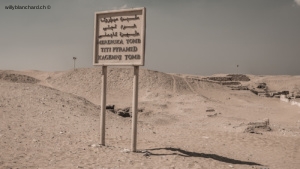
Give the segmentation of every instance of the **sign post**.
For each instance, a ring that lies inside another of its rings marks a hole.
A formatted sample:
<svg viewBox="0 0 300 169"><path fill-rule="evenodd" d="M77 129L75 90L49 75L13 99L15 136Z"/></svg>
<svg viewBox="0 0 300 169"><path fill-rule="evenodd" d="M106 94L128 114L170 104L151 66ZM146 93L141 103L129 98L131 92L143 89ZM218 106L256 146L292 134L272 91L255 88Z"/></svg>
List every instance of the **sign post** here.
<svg viewBox="0 0 300 169"><path fill-rule="evenodd" d="M131 148L133 152L136 152L137 134L137 122L138 104L138 86L139 70L139 66L134 66L134 70L133 85L133 96L132 113L132 141Z"/></svg>
<svg viewBox="0 0 300 169"><path fill-rule="evenodd" d="M101 95L101 107L100 124L100 143L101 145L105 145L105 126L106 104L106 94L107 78L107 66L102 66L102 71L101 78L102 82Z"/></svg>
<svg viewBox="0 0 300 169"><path fill-rule="evenodd" d="M95 13L94 32L93 66L102 66L102 73L101 77L102 81L101 106L100 125L100 144L105 146L105 123L106 101L107 66L133 66L134 69L133 86L132 120L132 143L131 148L134 153L136 151L137 139L138 92L138 86L139 66L144 66L145 58L145 43L146 21L146 8L139 8L116 10L99 12Z"/></svg>

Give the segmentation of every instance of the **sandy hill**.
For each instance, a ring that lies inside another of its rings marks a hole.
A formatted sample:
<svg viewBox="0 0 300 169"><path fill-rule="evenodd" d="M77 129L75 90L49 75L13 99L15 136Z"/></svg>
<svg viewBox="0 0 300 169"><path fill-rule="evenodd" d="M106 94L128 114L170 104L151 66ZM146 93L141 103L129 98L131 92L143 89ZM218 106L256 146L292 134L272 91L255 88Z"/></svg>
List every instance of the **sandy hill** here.
<svg viewBox="0 0 300 169"><path fill-rule="evenodd" d="M143 110L139 113L138 128L138 145L139 153L127 153L130 146L131 118L124 118L107 110L106 146L99 146L99 123L101 83L101 68L86 68L59 72L21 71L0 71L0 113L1 117L0 132L0 168L273 168L300 168L300 107L290 105L275 98L269 98L259 97L247 90L235 91L221 84L200 80L206 77L193 75L171 74L141 69L139 81L139 108ZM108 68L108 104L114 104L118 108L130 107L132 98L132 68ZM254 86L258 83L265 82L273 90L299 90L300 76L259 76L249 75L250 81L241 82L241 85ZM269 124L264 123L265 118L269 119ZM215 75L215 77L227 75Z"/></svg>

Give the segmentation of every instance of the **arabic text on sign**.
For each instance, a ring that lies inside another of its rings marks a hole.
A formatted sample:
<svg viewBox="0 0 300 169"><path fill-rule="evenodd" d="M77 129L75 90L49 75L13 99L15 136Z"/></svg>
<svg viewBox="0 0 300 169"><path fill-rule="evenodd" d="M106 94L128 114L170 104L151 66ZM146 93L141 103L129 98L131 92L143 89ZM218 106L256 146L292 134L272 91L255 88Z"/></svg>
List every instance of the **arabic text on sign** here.
<svg viewBox="0 0 300 169"><path fill-rule="evenodd" d="M109 19L103 18L100 20L101 22L110 23L114 22L114 24L117 20L118 22L118 18L112 18L110 17Z"/></svg>
<svg viewBox="0 0 300 169"><path fill-rule="evenodd" d="M138 20L139 18L136 14L135 17L131 18L127 17L127 18L120 17L121 22L125 21L126 19L128 23L130 20Z"/></svg>
<svg viewBox="0 0 300 169"><path fill-rule="evenodd" d="M110 34L107 34L106 31L104 35L99 35L98 38L107 37L111 37L111 38L115 36L117 37L117 32L114 32Z"/></svg>
<svg viewBox="0 0 300 169"><path fill-rule="evenodd" d="M130 33L123 34L125 33L120 32L120 36L122 37L127 36L125 37L134 36L139 36L139 34L136 30L134 34L128 34Z"/></svg>
<svg viewBox="0 0 300 169"><path fill-rule="evenodd" d="M137 28L136 24L135 24L131 26L121 25L121 29L125 30L127 28Z"/></svg>
<svg viewBox="0 0 300 169"><path fill-rule="evenodd" d="M111 29L112 30L117 28L117 27L116 23L114 27L109 25L107 26L109 27L104 27L103 30L105 31L109 29Z"/></svg>

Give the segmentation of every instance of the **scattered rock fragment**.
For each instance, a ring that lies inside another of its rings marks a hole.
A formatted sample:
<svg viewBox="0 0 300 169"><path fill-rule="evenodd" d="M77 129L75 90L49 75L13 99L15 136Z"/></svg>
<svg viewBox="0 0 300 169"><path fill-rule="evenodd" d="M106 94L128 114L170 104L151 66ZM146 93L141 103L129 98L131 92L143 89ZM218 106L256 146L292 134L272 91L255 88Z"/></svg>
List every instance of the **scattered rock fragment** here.
<svg viewBox="0 0 300 169"><path fill-rule="evenodd" d="M92 147L93 147L93 148L102 146L99 144L92 144L87 146Z"/></svg>
<svg viewBox="0 0 300 169"><path fill-rule="evenodd" d="M107 105L106 108L106 110L108 110L122 117L132 117L132 111L131 107L127 107L122 109L115 109L115 105ZM137 110L139 111L137 112L144 112L145 108L141 108Z"/></svg>
<svg viewBox="0 0 300 169"><path fill-rule="evenodd" d="M108 105L107 104L106 109L110 110L114 110L115 106L116 105Z"/></svg>
<svg viewBox="0 0 300 169"><path fill-rule="evenodd" d="M216 111L212 108L209 108L205 111L208 112L214 112Z"/></svg>
<svg viewBox="0 0 300 169"><path fill-rule="evenodd" d="M206 115L209 117L213 117L217 116L217 113L216 113L212 115Z"/></svg>
<svg viewBox="0 0 300 169"><path fill-rule="evenodd" d="M144 153L143 156L148 157L151 155L151 152L147 151L141 151Z"/></svg>
<svg viewBox="0 0 300 169"><path fill-rule="evenodd" d="M122 117L131 117L131 112L128 112L123 110L119 110L115 113L118 115Z"/></svg>
<svg viewBox="0 0 300 169"><path fill-rule="evenodd" d="M130 151L131 150L124 148L126 149L124 149L120 152L125 153L129 153Z"/></svg>

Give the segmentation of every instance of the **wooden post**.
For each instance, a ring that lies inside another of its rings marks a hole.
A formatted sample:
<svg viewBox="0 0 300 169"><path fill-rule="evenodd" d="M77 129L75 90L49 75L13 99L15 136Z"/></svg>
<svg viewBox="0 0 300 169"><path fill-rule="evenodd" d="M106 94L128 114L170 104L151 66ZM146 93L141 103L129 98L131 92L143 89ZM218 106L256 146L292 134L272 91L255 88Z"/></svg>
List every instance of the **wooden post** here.
<svg viewBox="0 0 300 169"><path fill-rule="evenodd" d="M133 96L132 113L132 139L131 150L134 152L136 152L137 134L137 124L138 106L138 86L139 70L139 66L134 66L134 70L133 85Z"/></svg>
<svg viewBox="0 0 300 169"><path fill-rule="evenodd" d="M107 66L102 66L102 72L101 76L102 82L101 104L101 108L100 123L100 143L101 145L105 145L105 122L106 106L106 94L107 78Z"/></svg>

